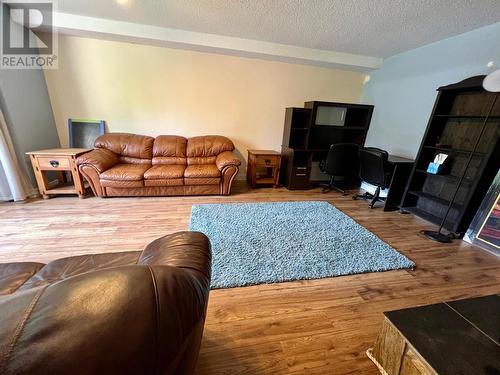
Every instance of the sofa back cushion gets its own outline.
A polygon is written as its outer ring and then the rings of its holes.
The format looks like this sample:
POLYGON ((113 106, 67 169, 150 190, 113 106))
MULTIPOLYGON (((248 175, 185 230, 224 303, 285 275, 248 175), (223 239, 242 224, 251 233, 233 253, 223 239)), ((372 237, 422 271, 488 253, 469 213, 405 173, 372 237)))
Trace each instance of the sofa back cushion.
POLYGON ((186 152, 188 165, 199 164, 215 164, 216 157, 221 153, 225 151, 234 151, 234 146, 231 140, 223 136, 213 135, 201 136, 189 138, 187 141, 187 150, 186 152))
POLYGON ((98 137, 95 142, 94 146, 97 148, 105 148, 119 155, 120 163, 133 164, 151 164, 154 137, 124 133, 108 133, 98 137))
POLYGON ((161 164, 166 165, 186 165, 187 161, 186 156, 187 139, 180 136, 163 135, 156 137, 153 146, 153 153, 152 164, 155 165, 161 164))

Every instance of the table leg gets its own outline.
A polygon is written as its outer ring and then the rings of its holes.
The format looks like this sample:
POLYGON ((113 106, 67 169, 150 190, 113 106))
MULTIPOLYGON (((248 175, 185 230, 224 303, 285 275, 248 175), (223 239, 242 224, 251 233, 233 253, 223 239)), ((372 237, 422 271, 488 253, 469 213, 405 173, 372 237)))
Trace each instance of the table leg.
POLYGON ((75 189, 80 199, 83 199, 85 196, 85 187, 82 175, 79 172, 77 168, 75 160, 72 160, 72 168, 71 173, 75 189))
POLYGON ((31 154, 31 160, 34 172, 38 187, 40 193, 44 199, 48 199, 50 197, 45 193, 48 189, 48 180, 45 174, 40 168, 38 164, 38 162, 35 156, 31 154))
POLYGON ((275 179, 274 188, 278 188, 279 186, 280 167, 276 167, 275 172, 275 179))

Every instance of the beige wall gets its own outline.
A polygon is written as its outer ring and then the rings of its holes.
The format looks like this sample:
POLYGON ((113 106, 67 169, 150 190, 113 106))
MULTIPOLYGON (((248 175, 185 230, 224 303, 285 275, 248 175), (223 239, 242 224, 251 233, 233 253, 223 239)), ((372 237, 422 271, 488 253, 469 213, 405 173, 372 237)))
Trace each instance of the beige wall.
POLYGON ((155 136, 161 134, 176 134, 186 136, 210 134, 222 134, 232 139, 238 151, 246 158, 247 149, 280 149, 282 136, 285 108, 291 106, 303 106, 303 101, 314 100, 350 102, 358 103, 361 97, 363 74, 356 72, 190 51, 75 37, 59 36, 59 69, 45 72, 52 105, 62 145, 67 145, 67 118, 105 119, 110 131, 135 133, 155 136))

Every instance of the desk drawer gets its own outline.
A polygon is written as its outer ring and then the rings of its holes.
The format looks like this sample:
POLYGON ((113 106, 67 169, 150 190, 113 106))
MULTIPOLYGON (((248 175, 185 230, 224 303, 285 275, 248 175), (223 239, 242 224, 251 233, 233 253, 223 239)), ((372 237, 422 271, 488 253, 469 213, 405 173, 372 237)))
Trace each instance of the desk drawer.
POLYGON ((70 161, 68 158, 62 157, 58 156, 60 157, 38 157, 38 163, 41 169, 44 170, 70 170, 71 168, 70 161))
POLYGON ((260 155, 256 157, 256 165, 261 166, 279 166, 280 162, 280 156, 278 155, 260 155))
POLYGON ((309 179, 310 173, 310 168, 308 167, 293 167, 292 170, 292 176, 293 176, 297 178, 305 178, 309 179))
POLYGON ((310 168, 304 167, 294 167, 291 174, 290 178, 289 189, 291 190, 295 190, 310 189, 310 168))

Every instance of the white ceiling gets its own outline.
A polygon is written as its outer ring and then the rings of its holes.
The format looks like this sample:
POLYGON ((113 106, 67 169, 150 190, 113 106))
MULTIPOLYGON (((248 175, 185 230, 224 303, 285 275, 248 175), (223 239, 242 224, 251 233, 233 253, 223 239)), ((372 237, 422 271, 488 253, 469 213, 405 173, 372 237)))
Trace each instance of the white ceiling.
POLYGON ((386 57, 490 24, 500 22, 500 0, 495 0, 58 0, 58 12, 177 29, 291 45, 323 50, 377 57, 386 57))

